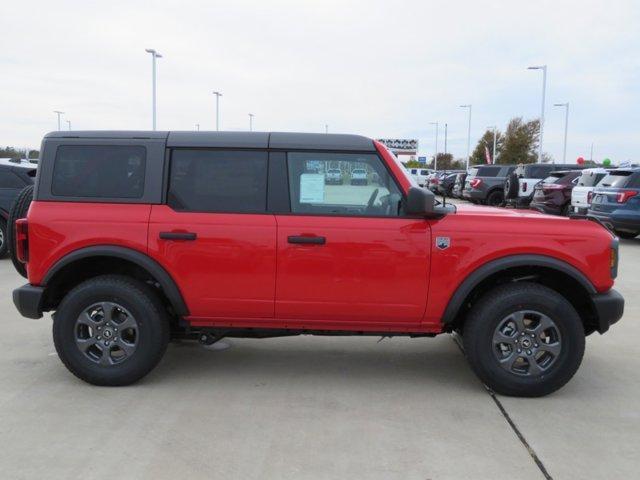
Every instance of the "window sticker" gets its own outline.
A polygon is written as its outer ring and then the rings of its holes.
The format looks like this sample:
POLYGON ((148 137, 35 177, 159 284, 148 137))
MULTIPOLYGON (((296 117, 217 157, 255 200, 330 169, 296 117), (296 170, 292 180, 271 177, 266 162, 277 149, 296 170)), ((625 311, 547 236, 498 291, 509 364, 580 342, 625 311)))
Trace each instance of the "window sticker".
POLYGON ((325 193, 325 178, 324 174, 309 173, 305 173, 300 176, 300 203, 324 203, 325 193))

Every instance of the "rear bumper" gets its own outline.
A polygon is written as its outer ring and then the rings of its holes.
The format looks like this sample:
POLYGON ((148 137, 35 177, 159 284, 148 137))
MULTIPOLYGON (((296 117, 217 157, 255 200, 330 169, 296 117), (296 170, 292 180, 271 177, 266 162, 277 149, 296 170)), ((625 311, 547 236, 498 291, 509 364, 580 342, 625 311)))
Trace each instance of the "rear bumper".
POLYGON ((608 292, 591 295, 592 300, 597 316, 598 327, 597 329, 600 334, 604 333, 623 316, 624 308, 624 299, 620 293, 611 288, 608 292))
POLYGON ((486 192, 484 192, 480 190, 465 190, 467 189, 463 190, 463 198, 473 200, 484 200, 486 197, 486 192))
POLYGON ((42 309, 44 293, 44 287, 34 286, 30 284, 26 284, 13 291, 13 301, 20 314, 25 317, 34 319, 38 319, 42 317, 42 309))

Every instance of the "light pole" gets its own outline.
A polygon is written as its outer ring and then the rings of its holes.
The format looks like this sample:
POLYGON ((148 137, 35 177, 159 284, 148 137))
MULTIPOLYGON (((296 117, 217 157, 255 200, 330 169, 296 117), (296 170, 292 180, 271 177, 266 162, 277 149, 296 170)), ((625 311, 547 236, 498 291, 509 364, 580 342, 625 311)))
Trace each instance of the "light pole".
POLYGON ((493 139, 492 160, 492 164, 495 164, 496 156, 497 133, 497 126, 490 126, 486 128, 489 129, 493 129, 493 139))
POLYGON ((471 125, 472 107, 471 103, 466 105, 460 105, 461 108, 469 108, 468 127, 467 149, 466 163, 466 167, 467 171, 469 169, 470 157, 470 145, 471 125))
POLYGON ((567 103, 560 103, 554 104, 554 106, 559 107, 565 107, 565 121, 564 138, 563 159, 563 163, 566 163, 567 140, 568 127, 569 109, 569 102, 565 102, 567 103))
POLYGON ((152 126, 153 130, 156 130, 156 58, 162 58, 162 55, 158 53, 155 49, 145 49, 146 52, 152 54, 152 126))
POLYGON ((539 148, 538 159, 538 163, 542 163, 543 143, 544 124, 545 116, 545 103, 546 87, 547 69, 547 65, 543 65, 539 66, 531 66, 527 69, 534 70, 542 70, 543 72, 542 100, 541 107, 540 127, 539 148))
POLYGON ((213 91, 213 93, 216 97, 216 131, 219 131, 219 99, 222 95, 222 93, 215 91, 213 91))
POLYGON ((248 114, 249 118, 249 131, 252 131, 253 129, 253 119, 255 115, 251 113, 248 114))
POLYGON ((68 125, 68 130, 71 131, 71 121, 67 120, 65 120, 68 125))
POLYGON ((437 170, 437 160, 438 140, 438 135, 439 123, 437 122, 430 122, 431 125, 435 125, 436 128, 435 133, 435 142, 434 163, 434 170, 438 171, 437 170))
POLYGON ((328 134, 328 124, 325 124, 325 134, 328 134))
POLYGON ((448 130, 448 125, 449 124, 445 123, 444 134, 444 153, 446 156, 447 152, 447 148, 448 130))
POLYGON ((59 111, 55 111, 53 112, 57 114, 57 123, 58 131, 62 130, 61 129, 61 115, 62 115, 66 112, 59 111))
POLYGON ((195 124, 197 132, 198 131, 200 131, 200 125, 198 122, 197 124, 195 124))

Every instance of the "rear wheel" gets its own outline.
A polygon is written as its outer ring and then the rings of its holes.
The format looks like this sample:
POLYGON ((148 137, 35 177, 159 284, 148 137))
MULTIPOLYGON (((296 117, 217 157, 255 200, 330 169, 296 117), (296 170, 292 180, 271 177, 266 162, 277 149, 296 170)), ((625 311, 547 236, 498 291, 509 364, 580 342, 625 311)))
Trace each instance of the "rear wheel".
POLYGON ((555 291, 538 284, 523 282, 499 287, 489 292, 474 305, 465 322, 463 339, 465 354, 473 370, 484 383, 497 393, 507 395, 531 397, 542 396, 553 392, 565 385, 577 371, 583 356, 585 345, 584 327, 576 311, 566 299, 555 291))
POLYGON ((640 232, 638 232, 620 231, 616 230, 615 232, 617 236, 623 239, 633 239, 637 237, 640 233, 640 232))
POLYGON ((131 384, 143 377, 155 367, 165 352, 169 339, 169 322, 163 305, 151 288, 143 283, 125 276, 108 275, 93 278, 81 283, 65 296, 54 315, 53 332, 54 343, 60 359, 73 374, 90 384, 114 386, 131 384))
POLYGON ((486 200, 486 204, 490 206, 497 207, 501 206, 504 202, 504 195, 502 191, 500 190, 494 190, 488 195, 486 200))
POLYGON ((31 185, 26 187, 21 191, 10 209, 8 220, 6 226, 6 230, 5 241, 13 264, 18 273, 27 279, 27 273, 25 264, 19 261, 16 256, 15 239, 15 224, 16 220, 27 217, 26 216, 33 197, 33 185, 31 185))

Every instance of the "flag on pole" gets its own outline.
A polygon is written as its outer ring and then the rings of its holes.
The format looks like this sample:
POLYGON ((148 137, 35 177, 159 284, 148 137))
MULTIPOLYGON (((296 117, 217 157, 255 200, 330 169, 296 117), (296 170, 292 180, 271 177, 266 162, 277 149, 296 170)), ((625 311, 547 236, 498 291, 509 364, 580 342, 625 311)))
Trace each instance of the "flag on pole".
POLYGON ((491 156, 488 148, 485 144, 485 153, 486 163, 488 164, 492 164, 492 161, 491 156))

